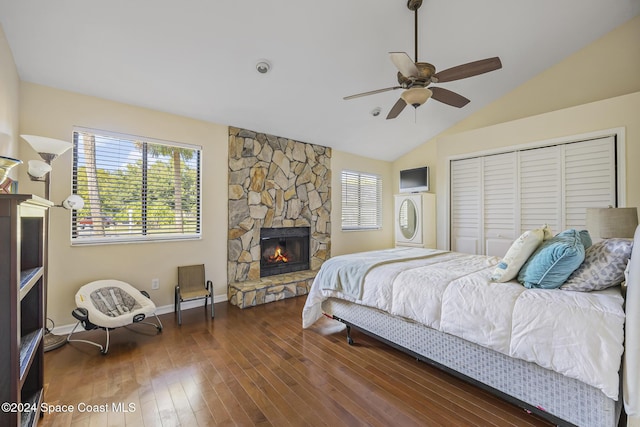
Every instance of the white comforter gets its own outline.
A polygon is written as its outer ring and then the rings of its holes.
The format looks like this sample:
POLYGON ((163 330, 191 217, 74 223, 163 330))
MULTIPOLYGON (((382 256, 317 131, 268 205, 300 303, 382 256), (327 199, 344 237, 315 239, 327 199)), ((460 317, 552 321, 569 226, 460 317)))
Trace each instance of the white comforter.
MULTIPOLYGON (((574 292, 559 290, 527 289, 515 281, 503 283, 491 282, 489 278, 499 258, 424 249, 427 257, 373 266, 364 276, 362 294, 359 300, 335 290, 331 285, 315 280, 308 296, 303 312, 303 327, 308 328, 322 315, 321 302, 329 297, 335 297, 377 308, 424 324, 432 328, 454 335, 513 357, 532 362, 601 389, 608 397, 617 400, 619 379, 618 372, 623 351, 623 329, 624 321, 623 300, 618 287, 596 292, 574 292)), ((339 257, 342 262, 347 255, 339 257)))

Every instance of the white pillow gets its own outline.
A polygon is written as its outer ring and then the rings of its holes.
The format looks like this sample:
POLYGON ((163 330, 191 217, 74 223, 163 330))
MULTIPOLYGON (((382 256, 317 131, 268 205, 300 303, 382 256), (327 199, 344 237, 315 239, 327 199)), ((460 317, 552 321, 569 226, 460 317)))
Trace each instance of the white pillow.
POLYGON ((541 228, 544 234, 543 240, 547 240, 552 238, 554 235, 551 229, 548 225, 549 224, 544 224, 541 228))
POLYGON ((519 271, 527 260, 544 240, 546 234, 551 234, 546 225, 543 228, 526 231, 517 239, 513 243, 503 258, 496 267, 490 279, 496 282, 505 282, 513 279, 517 276, 519 271))

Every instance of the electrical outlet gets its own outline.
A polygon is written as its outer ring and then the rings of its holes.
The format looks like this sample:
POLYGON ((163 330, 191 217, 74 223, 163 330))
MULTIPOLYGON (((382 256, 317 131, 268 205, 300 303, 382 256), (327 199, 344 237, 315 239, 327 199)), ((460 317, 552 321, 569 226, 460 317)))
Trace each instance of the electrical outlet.
POLYGON ((152 290, 156 290, 159 289, 159 279, 155 278, 156 279, 152 279, 151 284, 151 288, 152 290))

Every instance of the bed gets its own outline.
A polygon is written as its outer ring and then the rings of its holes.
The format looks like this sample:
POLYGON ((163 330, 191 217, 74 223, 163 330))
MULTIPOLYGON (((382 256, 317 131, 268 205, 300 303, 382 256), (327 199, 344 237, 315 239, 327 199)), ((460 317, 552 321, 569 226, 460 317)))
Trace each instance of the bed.
POLYGON ((635 420, 640 408, 638 384, 640 340, 637 329, 640 298, 640 255, 633 256, 630 251, 634 244, 640 244, 640 226, 633 241, 628 240, 626 282, 624 289, 617 278, 614 285, 588 292, 570 287, 585 270, 589 256, 557 289, 527 288, 516 279, 495 282, 495 273, 505 259, 444 251, 414 248, 400 248, 339 256, 326 261, 313 283, 303 310, 303 327, 308 328, 324 314, 347 325, 347 339, 351 344, 350 329, 354 327, 414 356, 495 393, 507 400, 560 425, 597 426, 616 426, 621 418, 623 403, 630 420, 635 420))

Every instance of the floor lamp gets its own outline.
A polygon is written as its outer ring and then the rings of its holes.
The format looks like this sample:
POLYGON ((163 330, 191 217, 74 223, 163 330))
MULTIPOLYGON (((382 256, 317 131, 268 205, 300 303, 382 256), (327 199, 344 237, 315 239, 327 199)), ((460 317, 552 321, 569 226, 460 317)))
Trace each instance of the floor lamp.
MULTIPOLYGON (((51 164, 53 160, 71 148, 72 144, 66 141, 46 137, 31 135, 21 135, 22 139, 29 143, 32 148, 39 154, 43 161, 37 160, 32 160, 28 162, 28 175, 32 181, 37 181, 44 182, 45 190, 44 198, 48 200, 50 197, 50 173, 52 169, 51 164)), ((49 351, 60 347, 66 343, 66 337, 54 335, 49 329, 45 327, 44 346, 44 352, 49 351)), ((81 209, 84 204, 81 197, 75 195, 70 195, 61 206, 69 209, 81 209)), ((44 274, 45 279, 44 284, 44 313, 45 321, 47 318, 48 292, 48 267, 44 274)), ((48 236, 49 222, 49 213, 47 212, 45 219, 45 236, 48 236)), ((45 240, 44 254, 48 258, 48 237, 45 240)))
POLYGON ((0 190, 5 182, 6 181, 11 181, 7 179, 10 169, 22 163, 20 160, 4 156, 0 156, 0 190))
MULTIPOLYGON (((4 156, 0 156, 0 193, 5 193, 9 190, 5 190, 5 186, 8 186, 12 180, 8 178, 9 173, 12 168, 22 163, 22 161, 14 158, 4 156)), ((0 132, 0 145, 4 145, 10 143, 10 136, 4 132, 0 132)))

